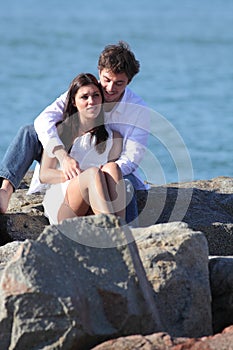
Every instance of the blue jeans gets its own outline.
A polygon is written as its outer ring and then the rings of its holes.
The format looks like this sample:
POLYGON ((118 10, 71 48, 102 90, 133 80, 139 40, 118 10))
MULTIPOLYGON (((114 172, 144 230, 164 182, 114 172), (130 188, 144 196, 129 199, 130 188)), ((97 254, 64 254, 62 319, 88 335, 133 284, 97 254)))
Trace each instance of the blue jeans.
POLYGON ((124 178, 126 185, 126 199, 128 204, 126 208, 126 223, 133 227, 137 227, 139 225, 138 218, 138 208, 137 203, 136 190, 146 190, 146 188, 144 184, 135 176, 133 174, 129 174, 129 175, 124 176, 124 178))
POLYGON ((132 174, 124 176, 124 177, 126 189, 126 202, 128 203, 126 207, 126 223, 133 227, 138 226, 138 218, 137 220, 138 214, 137 201, 134 187, 133 187, 131 175, 132 174))
POLYGON ((9 180, 15 189, 18 188, 24 176, 32 164, 34 160, 40 161, 43 149, 33 125, 26 125, 28 126, 21 127, 13 140, 9 146, 4 157, 0 166, 0 177, 9 180))

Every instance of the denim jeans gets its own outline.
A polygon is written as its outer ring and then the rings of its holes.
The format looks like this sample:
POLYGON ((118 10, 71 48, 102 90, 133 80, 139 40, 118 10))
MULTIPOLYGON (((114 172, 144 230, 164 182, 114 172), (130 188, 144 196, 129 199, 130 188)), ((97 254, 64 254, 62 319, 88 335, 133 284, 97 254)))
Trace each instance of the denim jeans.
POLYGON ((40 161, 43 149, 33 125, 28 125, 20 128, 15 137, 9 146, 3 159, 0 166, 0 177, 9 180, 15 189, 18 188, 24 176, 32 164, 34 160, 40 161))
POLYGON ((129 226, 136 227, 139 225, 138 218, 138 210, 137 201, 136 190, 147 190, 147 188, 134 174, 131 174, 124 176, 124 178, 126 185, 126 200, 128 204, 126 208, 126 221, 129 226))

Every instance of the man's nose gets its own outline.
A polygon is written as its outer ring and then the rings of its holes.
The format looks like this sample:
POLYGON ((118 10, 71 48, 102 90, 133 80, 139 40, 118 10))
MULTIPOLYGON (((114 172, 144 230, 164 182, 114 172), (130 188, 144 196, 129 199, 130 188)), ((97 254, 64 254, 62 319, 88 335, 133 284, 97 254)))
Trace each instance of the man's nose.
POLYGON ((108 90, 111 91, 113 90, 114 86, 114 82, 109 82, 108 85, 108 90))

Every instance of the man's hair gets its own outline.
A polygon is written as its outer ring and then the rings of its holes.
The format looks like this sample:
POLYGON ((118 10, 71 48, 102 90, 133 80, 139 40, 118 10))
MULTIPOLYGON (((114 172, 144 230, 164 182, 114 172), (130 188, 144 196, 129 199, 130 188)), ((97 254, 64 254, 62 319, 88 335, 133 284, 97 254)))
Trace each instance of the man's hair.
POLYGON ((140 64, 138 60, 136 60, 135 56, 127 43, 123 41, 119 41, 118 44, 107 45, 101 53, 98 62, 98 68, 100 72, 104 69, 109 70, 116 74, 119 73, 125 73, 127 76, 130 82, 137 73, 138 73, 140 68, 140 64))

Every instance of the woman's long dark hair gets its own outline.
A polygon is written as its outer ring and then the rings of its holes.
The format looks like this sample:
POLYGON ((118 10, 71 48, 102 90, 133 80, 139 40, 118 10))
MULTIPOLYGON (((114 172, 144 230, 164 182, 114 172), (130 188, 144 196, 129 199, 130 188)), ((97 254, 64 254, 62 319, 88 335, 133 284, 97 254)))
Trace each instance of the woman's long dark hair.
MULTIPOLYGON (((79 124, 78 111, 75 105, 75 98, 76 94, 81 87, 86 86, 92 84, 96 86, 99 90, 102 98, 102 104, 104 100, 102 89, 101 86, 95 77, 95 76, 89 73, 81 73, 73 79, 69 87, 65 103, 63 114, 63 121, 57 125, 59 135, 65 146, 68 151, 77 135, 79 124)), ((88 132, 91 132, 91 137, 96 136, 96 144, 95 146, 98 153, 103 153, 106 147, 106 141, 108 137, 108 133, 105 127, 104 122, 104 115, 103 108, 101 105, 101 109, 99 114, 95 121, 96 123, 95 127, 88 132)))

